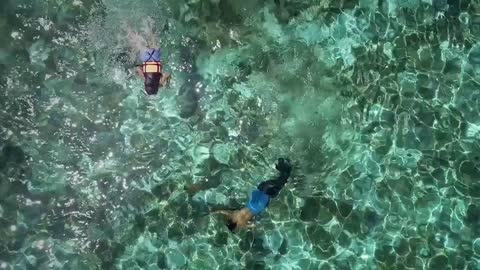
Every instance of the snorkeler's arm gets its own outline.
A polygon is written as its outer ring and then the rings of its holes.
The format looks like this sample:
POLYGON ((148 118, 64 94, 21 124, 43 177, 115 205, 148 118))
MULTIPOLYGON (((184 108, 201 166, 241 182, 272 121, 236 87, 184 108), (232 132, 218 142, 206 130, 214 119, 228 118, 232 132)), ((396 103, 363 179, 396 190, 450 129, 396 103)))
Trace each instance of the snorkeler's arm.
POLYGON ((232 213, 231 211, 223 210, 215 210, 217 211, 213 211, 212 214, 222 214, 228 217, 231 217, 232 213))
POLYGON ((144 74, 141 68, 139 66, 137 69, 137 74, 142 78, 144 78, 144 74))
POLYGON ((162 77, 161 75, 160 81, 160 85, 163 86, 167 85, 169 88, 170 84, 171 74, 169 73, 165 73, 165 75, 164 73, 162 77))

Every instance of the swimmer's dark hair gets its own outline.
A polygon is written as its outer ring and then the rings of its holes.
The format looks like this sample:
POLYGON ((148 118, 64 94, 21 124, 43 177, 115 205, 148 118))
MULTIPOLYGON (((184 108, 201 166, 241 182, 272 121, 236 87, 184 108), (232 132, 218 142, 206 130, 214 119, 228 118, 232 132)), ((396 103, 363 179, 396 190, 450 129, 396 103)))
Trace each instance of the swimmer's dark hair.
POLYGON ((237 222, 236 224, 233 220, 229 219, 226 224, 227 227, 230 231, 234 233, 234 229, 235 230, 237 226, 237 222))

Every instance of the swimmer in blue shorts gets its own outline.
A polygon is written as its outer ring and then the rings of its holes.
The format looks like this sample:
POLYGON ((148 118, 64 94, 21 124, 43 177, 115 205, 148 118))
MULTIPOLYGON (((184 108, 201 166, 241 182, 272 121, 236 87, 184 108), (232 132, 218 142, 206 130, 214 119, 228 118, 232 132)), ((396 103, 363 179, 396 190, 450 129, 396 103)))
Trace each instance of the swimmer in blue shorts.
POLYGON ((141 56, 142 64, 139 66, 138 71, 139 75, 144 79, 145 90, 148 95, 153 95, 157 94, 159 89, 170 82, 171 74, 163 72, 163 66, 161 60, 161 54, 159 48, 147 48, 142 52, 141 56))
POLYGON ((122 28, 126 31, 126 38, 130 46, 130 50, 133 55, 139 55, 140 64, 136 65, 138 74, 144 79, 144 88, 147 95, 156 95, 161 87, 170 84, 171 74, 164 72, 160 49, 156 37, 154 23, 151 18, 148 18, 143 21, 144 26, 143 29, 143 34, 137 32, 132 29, 125 23, 122 28))
POLYGON ((226 224, 229 230, 233 232, 238 229, 248 228, 254 226, 253 223, 254 218, 262 213, 267 207, 269 205, 270 199, 276 197, 287 182, 292 170, 292 167, 288 159, 279 158, 275 168, 281 173, 276 179, 265 181, 259 184, 256 190, 252 192, 251 198, 246 207, 239 210, 231 211, 220 210, 213 212, 224 214, 228 219, 226 224))

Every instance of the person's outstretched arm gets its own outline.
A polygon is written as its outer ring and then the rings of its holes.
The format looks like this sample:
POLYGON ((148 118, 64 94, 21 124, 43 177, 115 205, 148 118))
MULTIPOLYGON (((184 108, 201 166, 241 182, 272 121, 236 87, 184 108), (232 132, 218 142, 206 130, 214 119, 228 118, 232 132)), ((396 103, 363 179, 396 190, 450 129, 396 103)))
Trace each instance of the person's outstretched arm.
POLYGON ((221 214, 227 217, 227 218, 231 218, 232 216, 233 211, 232 213, 232 211, 222 210, 217 210, 210 213, 215 214, 221 214))
POLYGON ((144 79, 144 74, 141 67, 139 67, 135 70, 137 70, 137 74, 143 79, 144 79))

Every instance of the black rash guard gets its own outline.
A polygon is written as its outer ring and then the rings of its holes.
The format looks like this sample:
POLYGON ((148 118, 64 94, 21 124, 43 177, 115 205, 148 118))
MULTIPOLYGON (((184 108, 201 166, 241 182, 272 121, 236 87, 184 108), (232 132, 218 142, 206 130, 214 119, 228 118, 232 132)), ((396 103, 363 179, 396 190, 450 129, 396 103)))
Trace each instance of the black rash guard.
POLYGON ((162 76, 162 74, 160 73, 146 73, 148 74, 144 74, 145 80, 144 82, 145 86, 145 90, 148 95, 153 95, 157 94, 160 86, 160 80, 162 76))

